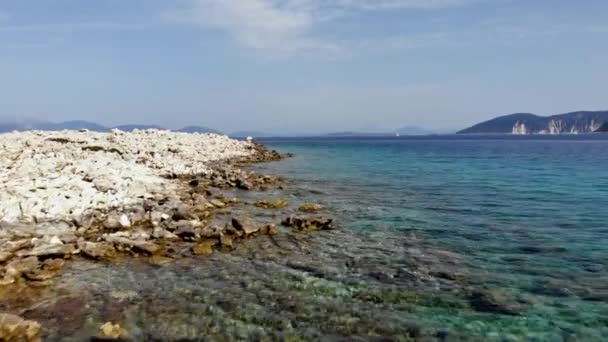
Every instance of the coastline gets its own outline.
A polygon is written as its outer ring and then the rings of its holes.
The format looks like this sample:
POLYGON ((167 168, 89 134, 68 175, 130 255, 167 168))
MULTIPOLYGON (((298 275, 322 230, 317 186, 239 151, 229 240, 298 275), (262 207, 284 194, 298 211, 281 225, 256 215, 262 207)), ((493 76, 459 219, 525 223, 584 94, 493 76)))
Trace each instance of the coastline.
MULTIPOLYGON (((128 133, 115 130, 111 133, 94 133, 82 131, 12 133, 3 135, 3 148, 0 154, 4 164, 10 162, 3 175, 4 203, 0 226, 2 230, 0 257, 2 276, 0 284, 0 308, 7 313, 0 321, 5 320, 28 340, 36 340, 40 333, 40 324, 34 321, 22 321, 16 314, 27 313, 38 297, 54 286, 55 277, 62 283, 62 269, 72 267, 70 263, 111 265, 136 260, 159 266, 178 260, 208 257, 219 251, 228 253, 252 238, 272 237, 288 229, 301 232, 333 229, 332 220, 313 215, 322 208, 313 204, 294 210, 287 216, 280 210, 289 207, 289 201, 278 198, 266 198, 250 203, 228 194, 231 190, 260 192, 281 187, 284 181, 279 177, 254 173, 246 169, 252 164, 280 160, 283 156, 256 143, 239 141, 211 134, 189 134, 150 130, 128 133), (259 220, 251 210, 277 211, 271 219, 259 220), (14 199, 24 200, 11 208, 14 199), (99 160, 108 171, 100 170, 99 160), (63 197, 53 197, 58 191, 63 197)), ((127 336, 118 323, 107 322, 94 336, 102 338, 123 338, 127 336)), ((42 329, 57 329, 46 325, 42 319, 42 329)))
MULTIPOLYGON (((400 163, 369 164, 369 155, 359 155, 354 164, 350 156, 351 146, 345 142, 342 148, 312 144, 272 143, 261 141, 282 152, 296 152, 296 156, 271 163, 281 155, 258 146, 251 157, 214 162, 205 176, 171 175, 166 181, 179 184, 177 199, 189 210, 196 206, 195 197, 221 201, 225 206, 201 210, 211 212, 207 226, 182 231, 174 240, 130 234, 128 229, 108 230, 101 221, 87 243, 113 245, 116 256, 110 260, 96 260, 80 253, 44 266, 48 268, 61 263, 62 269, 47 281, 32 281, 23 276, 11 285, 0 287, 0 312, 16 315, 0 317, 24 328, 37 328, 45 340, 115 338, 132 341, 163 340, 309 340, 368 340, 378 338, 393 340, 501 340, 523 336, 544 340, 559 340, 564 328, 584 319, 588 327, 572 333, 591 341, 605 330, 594 316, 562 316, 546 313, 566 304, 584 313, 600 309, 604 294, 600 261, 563 280, 559 268, 538 268, 530 262, 548 257, 560 257, 560 269, 574 253, 555 244, 540 244, 529 238, 507 248, 488 250, 481 233, 471 226, 471 218, 489 218, 485 211, 502 210, 498 207, 472 212, 468 200, 487 201, 464 191, 466 206, 459 208, 437 189, 437 183, 422 179, 416 169, 400 170, 400 163), (232 247, 222 245, 220 236, 210 246, 196 237, 207 227, 217 227, 231 239, 232 247), (160 245, 160 252, 154 255, 118 240, 106 241, 104 236, 141 240, 160 245), (274 223, 278 235, 255 233, 246 239, 245 226, 262 229, 274 223), (300 231, 313 225, 318 229, 329 223, 338 229, 310 233, 300 231), (506 266, 527 272, 525 281, 506 266), (395 171, 410 176, 397 179, 391 176, 395 171), (300 221, 291 217, 308 217, 310 221, 300 221), (513 286, 514 278, 525 286, 513 286), (595 272, 593 277, 586 277, 584 272, 595 272), (428 216, 411 216, 424 211, 428 216), (309 214, 300 209, 316 210, 309 214)), ((449 187, 457 183, 431 161, 454 157, 445 152, 422 165, 449 187)), ((423 147, 416 143, 407 143, 417 158, 430 158, 426 152, 445 148, 446 143, 423 147)), ((520 147, 505 143, 468 145, 497 155, 496 146, 520 147)), ((403 157, 388 143, 380 150, 385 161, 393 160, 390 153, 403 157)), ((40 263, 65 258, 39 256, 40 263)), ((533 151, 543 152, 545 147, 531 144, 533 151)), ((467 183, 474 187, 479 181, 475 177, 467 183)), ((166 231, 175 234, 182 224, 166 231)), ((359 150, 376 154, 377 150, 359 150)))

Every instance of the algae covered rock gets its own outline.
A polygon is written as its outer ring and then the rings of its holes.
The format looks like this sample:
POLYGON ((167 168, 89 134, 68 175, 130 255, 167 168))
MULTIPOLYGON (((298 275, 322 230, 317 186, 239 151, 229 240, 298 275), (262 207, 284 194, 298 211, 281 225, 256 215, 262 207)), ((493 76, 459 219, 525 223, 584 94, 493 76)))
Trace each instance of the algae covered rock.
POLYGON ((0 340, 7 342, 36 342, 41 341, 40 334, 41 327, 38 322, 27 320, 15 315, 6 313, 0 313, 0 340))
POLYGON ((198 255, 209 255, 213 254, 213 246, 219 244, 219 240, 205 240, 201 242, 192 247, 192 250, 193 254, 198 255))
POLYGON ((494 289, 489 290, 485 289, 473 291, 469 296, 469 303, 473 309, 480 312, 495 313, 509 315, 519 315, 522 310, 522 306, 504 294, 494 289))
POLYGON ((118 324, 114 324, 111 322, 107 322, 100 326, 99 333, 99 337, 103 339, 116 340, 123 339, 123 340, 128 338, 128 332, 118 324))
POLYGON ((306 212, 314 212, 322 210, 322 206, 318 204, 312 203, 308 203, 304 204, 299 207, 299 211, 306 212))
POLYGON ((257 201, 254 205, 257 207, 267 209, 279 209, 286 208, 289 204, 289 202, 285 199, 274 199, 272 200, 263 200, 257 201))
POLYGON ((221 246, 225 249, 230 250, 234 249, 234 244, 233 242, 234 240, 232 236, 224 234, 222 234, 220 238, 220 242, 221 246))

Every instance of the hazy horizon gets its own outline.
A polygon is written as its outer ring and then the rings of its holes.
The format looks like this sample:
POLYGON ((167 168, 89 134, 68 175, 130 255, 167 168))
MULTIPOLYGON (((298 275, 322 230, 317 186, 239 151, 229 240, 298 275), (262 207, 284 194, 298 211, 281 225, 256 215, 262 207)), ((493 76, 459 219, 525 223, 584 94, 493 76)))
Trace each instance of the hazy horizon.
POLYGON ((418 126, 436 131, 458 130, 498 115, 520 112, 548 115, 580 110, 600 110, 608 108, 603 87, 607 75, 608 1, 574 1, 472 0, 247 0, 233 1, 211 0, 108 0, 86 3, 75 0, 5 0, 0 5, 0 118, 33 118, 52 121, 86 120, 109 126, 134 123, 158 125, 173 129, 194 124, 227 132, 247 130, 274 132, 391 131, 403 126, 418 126))

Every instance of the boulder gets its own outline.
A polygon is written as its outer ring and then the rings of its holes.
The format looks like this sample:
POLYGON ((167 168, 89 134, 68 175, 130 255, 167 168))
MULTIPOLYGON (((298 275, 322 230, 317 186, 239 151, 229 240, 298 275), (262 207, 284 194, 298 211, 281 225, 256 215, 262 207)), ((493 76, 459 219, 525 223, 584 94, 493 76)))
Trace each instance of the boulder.
POLYGON ((196 217, 187 206, 182 203, 178 203, 173 206, 173 207, 170 212, 170 218, 175 221, 189 220, 196 219, 196 217))
POLYGON ((199 243, 192 247, 192 250, 193 254, 198 255, 209 255, 213 254, 213 246, 219 244, 219 241, 214 239, 209 239, 211 240, 205 240, 199 243))
POLYGON ((153 243, 148 241, 138 240, 134 240, 119 236, 108 235, 104 235, 105 242, 106 241, 122 247, 131 248, 137 251, 144 252, 151 255, 157 254, 161 251, 161 247, 153 243))
POLYGON ((106 243, 101 242, 97 243, 81 240, 77 245, 82 254, 87 257, 98 260, 110 260, 115 258, 117 253, 113 245, 106 243))
POLYGON ((242 177, 238 177, 235 183, 237 188, 244 190, 250 190, 254 187, 253 186, 246 178, 242 177))
POLYGON ((322 209, 322 206, 318 204, 310 203, 306 203, 299 207, 299 210, 303 212, 314 212, 318 211, 322 209))
POLYGON ((6 242, 4 249, 9 252, 16 252, 22 249, 28 248, 32 246, 32 239, 23 239, 19 240, 6 242))
POLYGON ((169 230, 173 230, 173 233, 184 240, 188 240, 190 241, 195 239, 197 235, 196 229, 201 226, 201 222, 197 220, 191 220, 189 221, 185 220, 181 220, 183 221, 173 222, 167 226, 169 230))
POLYGON ((61 259, 46 259, 42 264, 42 268, 45 269, 52 271, 57 271, 61 270, 64 266, 65 264, 65 260, 61 259))
POLYGON ((226 206, 227 205, 223 202, 217 199, 212 199, 209 201, 214 207, 218 208, 222 208, 226 206))
POLYGON ((222 234, 220 238, 220 242, 221 246, 225 249, 230 250, 234 249, 233 239, 232 236, 226 234, 222 234))
POLYGON ((40 269, 35 270, 26 272, 22 275, 27 279, 33 281, 44 281, 48 280, 52 278, 62 269, 66 262, 62 259, 48 259, 43 262, 40 269))
POLYGON ((216 226, 209 226, 202 228, 200 231, 200 235, 202 238, 213 239, 218 239, 220 238, 222 233, 222 229, 216 226))
POLYGON ((281 209, 286 207, 290 204, 289 203, 286 199, 276 199, 272 200, 263 200, 257 201, 254 205, 257 207, 267 209, 281 209))
POLYGON ((170 218, 170 216, 162 212, 158 211, 151 211, 149 215, 149 219, 151 224, 155 227, 159 226, 162 222, 170 218))
POLYGON ((37 256, 32 256, 27 258, 14 260, 9 263, 6 267, 6 271, 5 278, 10 277, 14 279, 19 278, 22 274, 36 271, 40 266, 37 256))
POLYGON ((16 315, 5 313, 0 313, 0 340, 7 342, 36 342, 41 341, 40 334, 41 327, 38 322, 26 320, 16 315))
POLYGON ((102 224, 104 228, 112 230, 116 230, 122 228, 121 218, 122 216, 115 213, 110 213, 103 222, 103 224, 102 224))
POLYGON ((119 340, 124 340, 128 339, 128 332, 118 324, 114 324, 111 322, 107 322, 99 327, 99 334, 102 339, 119 340))
POLYGON ((163 228, 159 227, 155 227, 152 233, 152 237, 156 239, 176 240, 180 238, 175 234, 163 228))
POLYGON ((278 234, 278 230, 275 224, 267 224, 260 229, 260 233, 266 235, 274 235, 278 234))
POLYGON ((192 196, 194 206, 205 209, 214 208, 215 206, 208 201, 204 195, 196 193, 195 192, 192 196))
POLYGON ((285 226, 294 228, 300 231, 309 231, 330 230, 334 229, 333 224, 333 219, 320 217, 314 218, 304 217, 290 216, 283 220, 282 223, 285 226))
POLYGON ((260 230, 260 228, 255 226, 250 220, 241 218, 233 218, 231 223, 234 228, 239 231, 243 232, 245 236, 249 236, 256 233, 260 230))

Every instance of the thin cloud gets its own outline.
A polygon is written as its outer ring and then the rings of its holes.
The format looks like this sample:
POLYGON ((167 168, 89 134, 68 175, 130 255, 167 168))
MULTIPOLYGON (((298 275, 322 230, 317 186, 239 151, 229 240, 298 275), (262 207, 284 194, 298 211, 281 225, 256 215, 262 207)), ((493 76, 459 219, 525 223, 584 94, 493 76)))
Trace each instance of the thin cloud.
POLYGON ((335 20, 351 13, 400 9, 436 9, 466 5, 479 0, 287 0, 243 0, 237 1, 215 0, 189 0, 184 8, 166 13, 166 17, 174 21, 226 32, 240 44, 246 47, 273 53, 289 54, 305 51, 321 51, 333 53, 340 53, 344 48, 341 44, 318 33, 318 26, 325 22, 335 20))
MULTIPOLYGON (((69 32, 87 30, 141 30, 146 29, 149 25, 128 23, 110 22, 76 22, 72 23, 59 23, 25 24, 0 26, 0 32, 36 32, 40 31, 45 32, 55 32, 59 31, 64 32, 69 32)), ((0 25, 2 21, 0 18, 0 25)))

